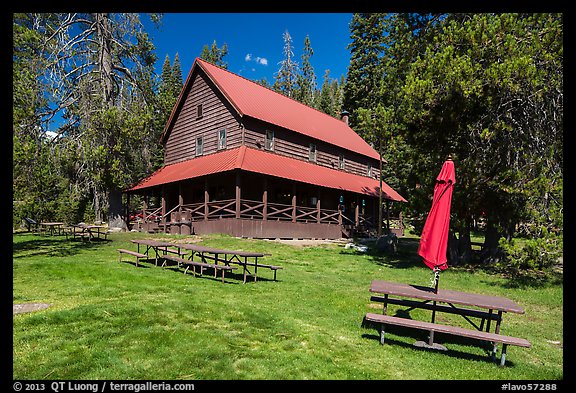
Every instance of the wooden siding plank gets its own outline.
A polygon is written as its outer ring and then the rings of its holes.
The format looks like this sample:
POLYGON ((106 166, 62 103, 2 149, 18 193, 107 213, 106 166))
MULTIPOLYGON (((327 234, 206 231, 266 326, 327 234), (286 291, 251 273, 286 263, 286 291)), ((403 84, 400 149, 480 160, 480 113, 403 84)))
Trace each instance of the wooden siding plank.
POLYGON ((190 159, 195 157, 196 138, 200 136, 204 137, 204 155, 218 152, 218 131, 225 127, 227 131, 227 148, 237 147, 241 137, 241 130, 238 116, 234 113, 232 108, 221 94, 204 75, 202 71, 198 71, 195 75, 191 88, 166 142, 165 147, 165 161, 166 165, 190 159), (203 106, 203 118, 197 119, 197 106, 200 102, 203 106))
POLYGON ((350 173, 362 176, 367 176, 368 170, 368 161, 372 161, 372 167, 378 169, 378 162, 367 157, 362 156, 350 151, 346 151, 325 143, 321 141, 317 141, 300 134, 294 133, 272 125, 267 125, 261 122, 249 120, 245 122, 245 139, 244 144, 249 147, 260 149, 264 148, 265 133, 267 129, 274 131, 275 143, 274 153, 309 162, 309 143, 315 143, 317 148, 317 157, 316 164, 338 170, 339 153, 344 153, 345 163, 344 171, 350 173))

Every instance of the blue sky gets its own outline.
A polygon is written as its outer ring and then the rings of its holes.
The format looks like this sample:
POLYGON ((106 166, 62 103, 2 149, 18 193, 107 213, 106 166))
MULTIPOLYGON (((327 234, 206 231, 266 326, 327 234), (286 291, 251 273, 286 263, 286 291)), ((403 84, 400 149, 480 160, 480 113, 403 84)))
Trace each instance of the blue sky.
POLYGON ((147 15, 142 15, 141 19, 156 48, 158 58, 156 70, 160 72, 166 55, 173 61, 175 54, 179 54, 184 79, 186 78, 195 58, 199 56, 205 44, 211 45, 214 39, 220 48, 226 42, 229 51, 226 59, 229 70, 252 80, 256 80, 265 77, 271 85, 274 81, 274 74, 278 71, 279 63, 283 58, 283 34, 287 29, 292 38, 295 59, 300 65, 305 36, 309 36, 314 53, 311 60, 320 87, 326 69, 330 69, 330 77, 335 79, 346 74, 350 56, 347 46, 350 41, 349 23, 353 14, 341 13, 165 13, 160 29, 154 26, 147 15))

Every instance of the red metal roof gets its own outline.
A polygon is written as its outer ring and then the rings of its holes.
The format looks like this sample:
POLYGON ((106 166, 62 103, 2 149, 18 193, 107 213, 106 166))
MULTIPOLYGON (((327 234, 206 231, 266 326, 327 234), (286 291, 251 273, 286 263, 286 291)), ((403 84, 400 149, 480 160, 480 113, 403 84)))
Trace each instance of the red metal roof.
POLYGON ((245 78, 197 58, 189 74, 177 104, 168 122, 162 138, 166 136, 181 100, 185 99, 182 94, 191 82, 191 76, 195 68, 199 66, 203 70, 235 108, 241 116, 247 116, 288 129, 345 149, 379 160, 379 153, 372 147, 344 122, 262 86, 245 78))
MULTIPOLYGON (((238 148, 200 157, 163 167, 127 191, 133 191, 140 190, 160 185, 236 169, 282 178, 329 188, 348 191, 373 196, 378 196, 379 180, 349 173, 264 151, 243 146, 238 148)), ((406 202, 405 199, 384 182, 382 182, 383 196, 389 200, 406 202)))

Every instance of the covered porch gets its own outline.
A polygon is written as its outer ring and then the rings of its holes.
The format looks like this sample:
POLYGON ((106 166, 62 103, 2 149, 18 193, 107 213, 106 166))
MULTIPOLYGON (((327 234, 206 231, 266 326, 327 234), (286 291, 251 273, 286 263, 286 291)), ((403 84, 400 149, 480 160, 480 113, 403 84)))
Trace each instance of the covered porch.
MULTIPOLYGON (((263 238, 335 238, 374 234, 377 230, 378 210, 378 197, 338 190, 236 170, 157 186, 142 190, 143 202, 141 219, 133 223, 136 230, 182 234, 224 233, 236 236, 263 238)), ((390 216, 390 203, 387 199, 385 214, 385 228, 395 232, 399 236, 403 235, 403 227, 393 222, 401 223, 401 219, 390 216)))

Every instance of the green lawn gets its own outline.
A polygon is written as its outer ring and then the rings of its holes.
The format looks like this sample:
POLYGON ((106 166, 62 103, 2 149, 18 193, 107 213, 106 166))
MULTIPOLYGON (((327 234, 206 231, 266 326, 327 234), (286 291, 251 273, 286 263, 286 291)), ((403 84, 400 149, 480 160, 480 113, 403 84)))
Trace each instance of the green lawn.
MULTIPOLYGON (((30 234, 14 234, 13 239, 13 303, 42 302, 52 304, 47 310, 13 316, 13 379, 103 379, 278 380, 293 379, 316 380, 350 379, 407 380, 440 379, 563 380, 563 286, 560 280, 529 285, 516 283, 481 271, 453 267, 441 273, 440 284, 442 288, 510 297, 526 309, 524 315, 506 314, 501 333, 529 339, 533 348, 509 347, 505 368, 489 361, 486 350, 475 341, 436 335, 450 351, 440 353, 414 348, 411 343, 423 337, 424 332, 390 328, 386 345, 380 346, 376 329, 361 326, 364 313, 381 309, 381 305, 370 302, 369 285, 374 278, 429 286, 432 273, 417 257, 417 238, 401 238, 399 253, 393 257, 358 253, 335 244, 303 247, 262 240, 240 239, 218 235, 202 237, 203 245, 273 253, 263 260, 267 263, 281 265, 276 283, 270 270, 260 271, 262 280, 243 284, 239 273, 234 277, 227 276, 225 284, 209 275, 198 277, 144 263, 137 268, 128 254, 119 262, 117 248, 136 249, 129 239, 151 236, 139 233, 121 233, 109 235, 109 241, 91 243, 67 240, 63 236, 41 237, 30 234)), ((165 235, 166 239, 181 240, 185 237, 165 235)), ((416 318, 421 311, 414 310, 410 314, 416 318)), ((454 317, 441 315, 440 321, 454 317)))

